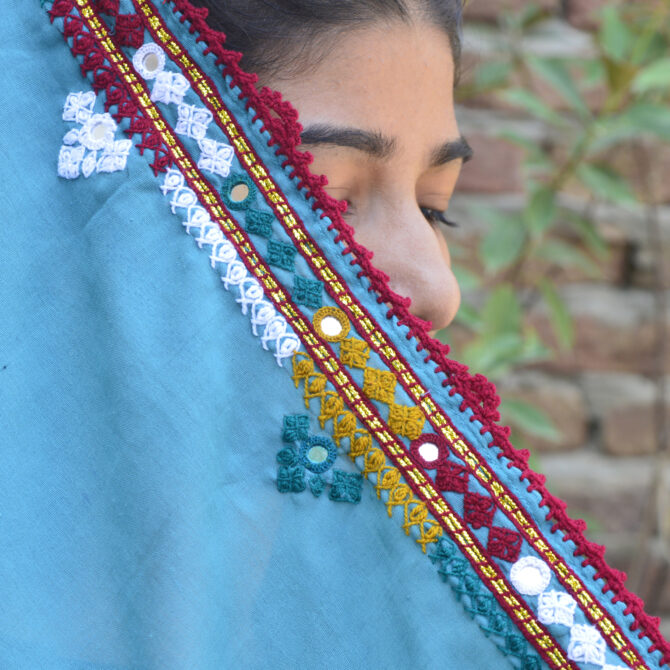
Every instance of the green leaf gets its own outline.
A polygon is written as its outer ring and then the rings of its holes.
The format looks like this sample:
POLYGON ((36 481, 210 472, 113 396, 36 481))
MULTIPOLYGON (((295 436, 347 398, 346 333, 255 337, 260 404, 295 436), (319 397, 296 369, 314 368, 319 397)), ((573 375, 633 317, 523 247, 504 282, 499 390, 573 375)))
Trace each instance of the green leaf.
POLYGON ((512 66, 510 62, 506 61, 492 61, 481 64, 476 70, 474 77, 474 85, 478 91, 495 89, 505 85, 512 70, 512 66))
POLYGON ((534 188, 526 209, 524 213, 524 220, 529 229, 535 233, 541 234, 550 228, 555 219, 556 209, 556 195, 555 191, 545 186, 541 185, 534 188))
POLYGON ((611 59, 616 62, 624 62, 630 53, 634 41, 634 37, 630 29, 622 19, 618 8, 613 6, 606 6, 602 12, 602 20, 600 29, 598 35, 598 41, 604 53, 611 59))
POLYGON ((481 277, 479 273, 472 272, 472 271, 460 264, 454 263, 452 265, 452 270, 456 278, 462 292, 467 293, 479 288, 481 284, 481 277))
POLYGON ((552 441, 557 441, 560 437, 560 432, 548 416, 536 406, 526 401, 509 398, 504 398, 501 403, 501 414, 505 423, 509 423, 514 425, 525 432, 535 436, 552 441))
POLYGON ((577 168, 576 175, 593 194, 601 198, 614 202, 625 204, 635 203, 637 200, 628 183, 619 175, 605 166, 583 163, 577 168))
POLYGON ((518 333, 508 333, 492 339, 478 339, 467 347, 464 352, 464 360, 473 370, 494 378, 498 377, 508 372, 514 364, 516 364, 523 349, 522 339, 518 333))
POLYGON ((503 283, 495 288, 488 297, 486 302, 480 314, 482 325, 482 333, 486 338, 493 339, 510 332, 518 335, 521 325, 522 312, 517 296, 511 284, 503 283))
POLYGON ((462 303, 456 315, 455 320, 458 323, 476 332, 481 328, 481 320, 479 312, 471 305, 467 303, 462 303))
POLYGON ((670 116, 667 105, 645 102, 639 102, 632 105, 620 114, 613 115, 603 119, 595 125, 596 135, 591 147, 591 154, 597 154, 619 143, 643 136, 653 136, 665 141, 670 141, 670 116))
POLYGON ((519 258, 524 247, 527 235, 521 216, 499 213, 493 217, 490 212, 486 217, 491 225, 491 229, 482 239, 479 246, 479 255, 484 264, 486 271, 490 274, 494 274, 514 263, 519 258))
POLYGON ((670 58, 665 58, 655 62, 639 71, 632 83, 632 90, 638 94, 642 94, 652 90, 663 90, 670 89, 670 58))
POLYGON ((530 114, 544 121, 557 125, 565 126, 566 122, 561 116, 547 105, 535 94, 523 89, 512 88, 501 93, 502 99, 509 104, 516 106, 526 111, 530 114))
POLYGON ((539 283, 539 287, 549 311, 550 318, 554 332, 560 347, 564 349, 569 349, 572 345, 574 341, 574 327, 572 319, 567 307, 554 286, 546 279, 541 279, 539 283))
POLYGON ((603 260, 609 251, 607 245, 598 231, 592 220, 587 218, 576 212, 568 210, 564 210, 562 216, 574 227, 589 250, 603 260))
POLYGON ((535 250, 535 255, 539 258, 562 268, 572 266, 580 269, 588 275, 595 278, 601 274, 601 270, 598 264, 597 264, 577 247, 560 240, 552 239, 546 239, 535 250))
POLYGON ((564 60, 556 58, 528 57, 528 63, 533 70, 553 87, 570 106, 584 118, 589 118, 591 113, 567 67, 564 60))

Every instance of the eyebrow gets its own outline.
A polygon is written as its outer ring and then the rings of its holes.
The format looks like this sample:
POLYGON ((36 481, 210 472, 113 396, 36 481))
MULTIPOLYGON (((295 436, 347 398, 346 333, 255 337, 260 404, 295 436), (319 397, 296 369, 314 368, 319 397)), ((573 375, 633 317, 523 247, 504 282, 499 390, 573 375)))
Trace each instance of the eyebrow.
MULTIPOLYGON (((383 159, 389 158, 395 150, 397 143, 395 139, 386 136, 379 132, 350 127, 339 127, 326 124, 315 124, 304 129, 301 134, 302 143, 310 145, 330 145, 356 149, 374 158, 383 159)), ((436 148, 431 155, 430 167, 438 167, 459 158, 466 162, 472 158, 474 152, 465 138, 461 135, 458 139, 448 141, 436 148)))

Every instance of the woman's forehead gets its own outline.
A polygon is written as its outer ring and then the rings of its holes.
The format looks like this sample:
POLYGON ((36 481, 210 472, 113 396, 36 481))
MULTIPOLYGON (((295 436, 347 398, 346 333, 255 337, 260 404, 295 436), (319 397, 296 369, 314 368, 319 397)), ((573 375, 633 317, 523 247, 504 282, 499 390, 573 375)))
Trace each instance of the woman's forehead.
POLYGON ((459 137, 453 106, 453 61, 448 37, 438 28, 430 24, 408 24, 399 21, 383 25, 374 25, 344 34, 330 49, 328 57, 302 76, 274 82, 265 82, 280 89, 299 111, 301 123, 306 127, 317 125, 374 132, 394 143, 401 154, 410 149, 432 153, 436 146, 459 137))

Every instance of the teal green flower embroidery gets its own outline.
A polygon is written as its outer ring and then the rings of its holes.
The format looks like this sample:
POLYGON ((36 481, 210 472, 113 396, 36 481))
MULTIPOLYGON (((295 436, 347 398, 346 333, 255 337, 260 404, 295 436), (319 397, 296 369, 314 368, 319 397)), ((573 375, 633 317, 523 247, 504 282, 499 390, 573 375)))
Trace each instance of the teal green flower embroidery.
POLYGON ((347 472, 332 468, 338 456, 336 445, 329 437, 309 435, 309 416, 301 414, 283 416, 282 439, 286 443, 275 456, 278 464, 277 479, 277 489, 282 493, 302 493, 307 487, 316 499, 329 487, 328 499, 338 502, 360 503, 364 478, 361 474, 347 472))

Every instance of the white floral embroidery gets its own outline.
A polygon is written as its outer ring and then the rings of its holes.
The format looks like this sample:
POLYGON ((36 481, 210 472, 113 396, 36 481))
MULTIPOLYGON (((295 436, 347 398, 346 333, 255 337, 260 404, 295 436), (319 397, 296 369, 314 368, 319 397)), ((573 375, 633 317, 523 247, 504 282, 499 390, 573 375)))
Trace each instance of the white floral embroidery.
POLYGON ((107 148, 113 145, 115 132, 117 125, 109 113, 103 114, 94 114, 85 122, 79 133, 79 142, 88 149, 95 150, 107 148))
POLYGON ((128 155, 133 142, 128 139, 121 139, 113 142, 110 146, 105 148, 97 162, 96 167, 96 172, 113 172, 124 169, 126 164, 128 155))
POLYGON ((207 109, 193 105, 185 104, 180 104, 178 108, 178 120, 175 128, 176 132, 197 140, 202 140, 205 136, 209 125, 213 117, 212 113, 207 109))
POLYGON ((590 625, 576 624, 571 628, 570 635, 570 639, 567 652, 569 658, 575 662, 590 663, 602 666, 605 662, 606 643, 595 627, 590 625))
POLYGON ((541 622, 545 624, 562 624, 571 627, 574 622, 574 614, 576 606, 576 601, 568 594, 564 592, 551 590, 543 592, 539 597, 538 604, 538 617, 541 622))
POLYGON ((211 248, 210 259, 211 266, 222 272, 221 280, 227 290, 235 290, 238 294, 236 301, 241 306, 242 314, 249 315, 254 335, 260 337, 261 344, 265 350, 272 348, 277 363, 282 367, 284 359, 290 359, 301 346, 300 341, 284 318, 265 297, 262 286, 248 271, 231 242, 225 238, 219 226, 213 222, 205 209, 198 204, 196 195, 187 185, 182 174, 171 167, 166 173, 161 189, 163 194, 170 197, 170 207, 175 214, 178 209, 185 210, 187 219, 183 224, 187 232, 194 237, 199 247, 209 246, 211 248))
POLYGON ((88 153, 84 158, 82 162, 81 169, 82 174, 87 178, 92 174, 95 169, 97 162, 97 151, 93 150, 88 153))
POLYGON ((184 96, 190 87, 188 80, 182 74, 164 71, 157 73, 151 95, 151 100, 155 102, 162 102, 168 104, 181 104, 184 96))
POLYGON ((82 146, 73 147, 67 146, 61 146, 58 158, 58 176, 67 179, 74 179, 78 177, 80 173, 80 166, 84 156, 85 148, 82 146))
POLYGON ((512 566, 510 574, 510 579, 517 590, 524 595, 538 595, 544 591, 549 584, 551 577, 551 573, 545 562, 535 557, 527 556, 520 559, 512 566))
POLYGON ((133 57, 133 64, 138 73, 146 80, 155 79, 164 69, 166 60, 164 51, 156 44, 152 42, 149 42, 144 44, 138 49, 133 57))
POLYGON ((74 179, 82 175, 87 178, 94 173, 113 172, 124 169, 132 143, 130 139, 114 140, 117 124, 109 113, 93 114, 93 109, 96 99, 95 93, 90 92, 69 93, 64 106, 63 118, 82 124, 81 127, 72 128, 65 134, 58 158, 58 176, 68 179, 74 179))
POLYGON ((79 92, 73 92, 68 95, 65 102, 62 118, 67 121, 74 121, 78 123, 84 123, 91 117, 96 99, 96 95, 93 91, 79 92))
POLYGON ((219 175, 223 177, 227 177, 230 171, 234 156, 234 150, 230 145, 206 138, 202 138, 199 142, 201 153, 197 166, 199 169, 203 169, 219 175))
POLYGON ((68 146, 75 145, 79 141, 79 137, 80 129, 76 128, 69 130, 63 138, 63 144, 68 146))

